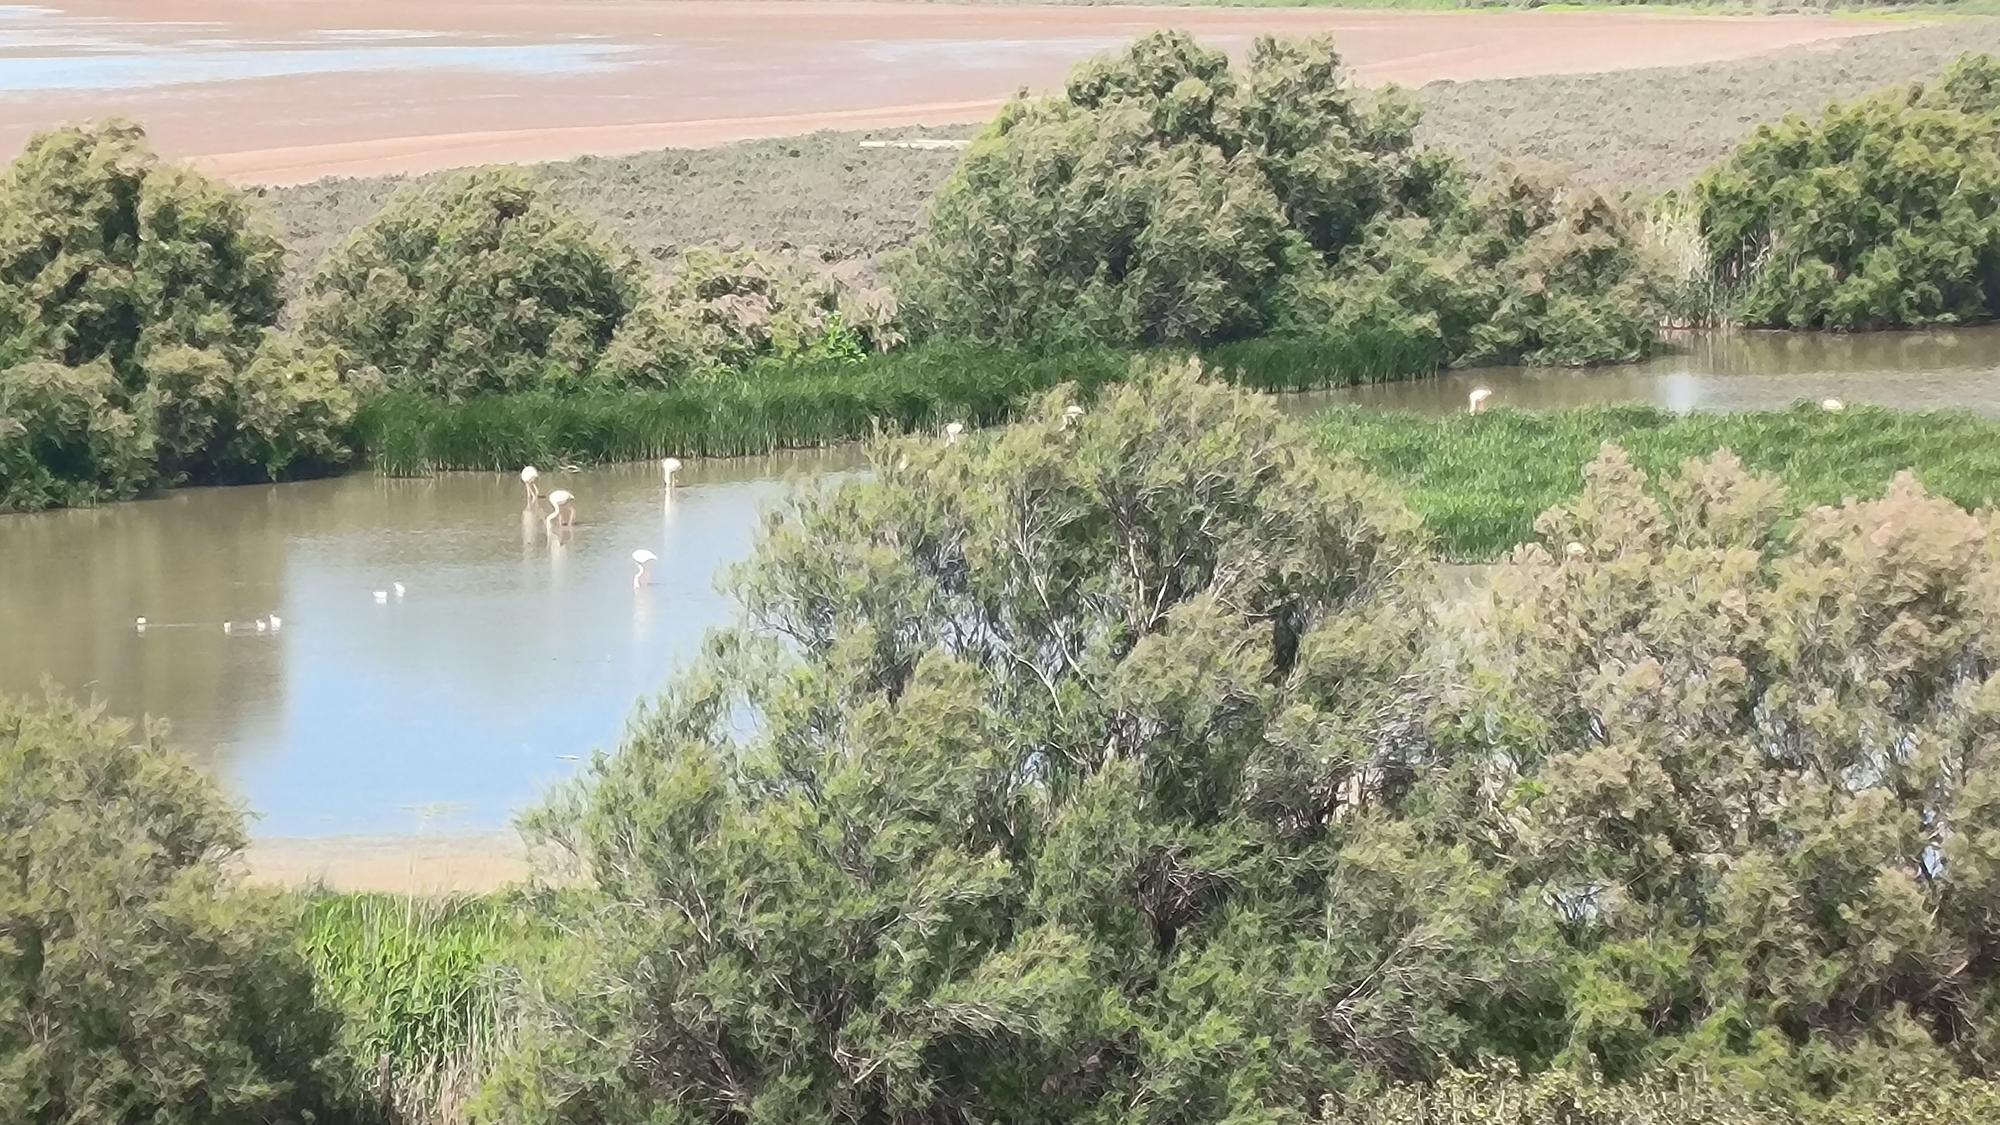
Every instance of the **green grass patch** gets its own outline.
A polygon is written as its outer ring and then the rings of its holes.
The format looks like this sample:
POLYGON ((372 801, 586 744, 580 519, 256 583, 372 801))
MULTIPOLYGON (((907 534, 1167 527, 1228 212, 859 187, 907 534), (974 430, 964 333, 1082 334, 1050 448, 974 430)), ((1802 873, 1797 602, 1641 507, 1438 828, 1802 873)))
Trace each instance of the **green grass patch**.
POLYGON ((404 1109, 448 1105, 470 1092, 493 1054, 508 974, 543 954, 558 936, 537 918, 544 916, 513 895, 426 897, 380 894, 323 894, 305 900, 300 939, 323 1001, 341 1016, 346 1049, 362 1072, 357 1079, 404 1109))
POLYGON ((1532 538, 1536 515, 1578 494, 1582 470, 1606 442, 1618 444, 1652 475, 1726 447, 1750 467, 1782 478, 1795 509, 1880 494, 1896 472, 1911 468, 1927 488, 1969 508, 1992 503, 2000 493, 2000 424, 1963 412, 1911 413, 1855 406, 1837 414, 1806 404, 1788 411, 1680 416, 1648 407, 1624 406, 1544 413, 1507 410, 1439 419, 1338 407, 1315 420, 1315 431, 1328 449, 1345 452, 1401 488, 1432 529, 1444 556, 1459 561, 1487 561, 1532 538))
MULTIPOLYGON (((919 347, 855 363, 825 362, 766 365, 749 373, 693 381, 665 391, 492 397, 452 402, 412 393, 387 394, 365 407, 356 423, 356 445, 379 472, 411 476, 441 469, 504 470, 527 464, 579 464, 676 456, 738 456, 814 447, 937 426, 951 420, 985 426, 1008 420, 1031 396, 1063 383, 1076 383, 1085 395, 1127 376, 1135 361, 1148 357, 1110 349, 1050 355, 963 346, 919 347)), ((1435 352, 1391 335, 1335 338, 1265 338, 1220 347, 1205 354, 1214 369, 1239 386, 1274 392, 1346 386, 1431 374, 1438 367, 1435 352)))

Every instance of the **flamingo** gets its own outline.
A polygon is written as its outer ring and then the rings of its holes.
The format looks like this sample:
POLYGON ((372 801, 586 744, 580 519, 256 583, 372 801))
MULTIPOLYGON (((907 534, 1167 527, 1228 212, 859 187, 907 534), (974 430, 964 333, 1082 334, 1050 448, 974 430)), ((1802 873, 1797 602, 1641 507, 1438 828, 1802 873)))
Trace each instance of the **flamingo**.
POLYGON ((1490 388, 1482 386, 1473 390, 1468 397, 1468 413, 1476 414, 1482 412, 1486 403, 1493 393, 1490 388))
POLYGON ((643 548, 632 551, 631 557, 635 563, 636 567, 633 583, 635 589, 648 584, 648 567, 658 558, 654 552, 643 548))
POLYGON ((954 421, 943 427, 947 444, 955 443, 961 436, 965 428, 963 423, 954 421))
POLYGON ((531 504, 539 498, 539 490, 537 482, 539 477, 539 472, 534 466, 528 465, 521 470, 520 475, 528 501, 531 504))
POLYGON ((562 526, 567 527, 573 525, 574 509, 570 506, 573 496, 569 491, 558 489, 549 493, 547 498, 551 505, 551 511, 545 519, 545 530, 551 530, 559 520, 562 526))
POLYGON ((672 488, 675 484, 675 477, 682 467, 682 462, 677 458, 669 457, 663 459, 660 463, 665 487, 672 488))
POLYGON ((1839 412, 1844 410, 1844 403, 1838 398, 1829 397, 1823 400, 1821 404, 1822 409, 1827 412, 1839 412))
POLYGON ((1064 408, 1062 428, 1066 430, 1072 427, 1086 413, 1082 405, 1072 404, 1064 408))

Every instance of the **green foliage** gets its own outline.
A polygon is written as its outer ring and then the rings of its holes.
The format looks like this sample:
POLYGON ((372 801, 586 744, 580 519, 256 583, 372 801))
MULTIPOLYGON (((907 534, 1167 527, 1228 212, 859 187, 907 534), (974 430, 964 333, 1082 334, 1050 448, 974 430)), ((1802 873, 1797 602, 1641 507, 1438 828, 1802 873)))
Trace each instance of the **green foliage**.
POLYGON ((823 359, 856 360, 869 352, 885 351, 900 342, 891 313, 880 301, 800 262, 743 251, 690 250, 667 283, 653 293, 620 325, 597 368, 597 384, 608 387, 668 387, 691 375, 713 375, 741 371, 766 360, 823 359))
POLYGON ((1606 441, 1621 446, 1641 468, 1657 473, 1719 448, 1731 449, 1751 467, 1785 482, 1791 512, 1853 496, 1873 496, 1896 472, 1911 468, 1932 491, 1968 506, 2000 502, 2000 427, 1988 419, 1952 412, 1909 412, 1862 406, 1830 413, 1813 404, 1786 411, 1678 415, 1645 406, 1618 406, 1539 413, 1503 409, 1435 418, 1350 408, 1329 411, 1314 423, 1321 446, 1358 461, 1396 486, 1422 515, 1445 556, 1462 560, 1491 560, 1532 537, 1537 514, 1571 496, 1577 487, 1577 471, 1606 441))
POLYGON ((1745 323, 1796 328, 1874 328, 1958 322, 1986 318, 2000 310, 2000 121, 1994 103, 1996 62, 1987 56, 1965 56, 1930 91, 1918 86, 1831 108, 1815 123, 1796 117, 1760 128, 1730 159, 1703 177, 1692 189, 1715 272, 1742 291, 1735 312, 1745 323))
POLYGON ((156 482, 260 480, 335 467, 349 455, 343 441, 358 400, 326 355, 301 353, 268 327, 277 319, 283 251, 239 193, 185 169, 156 162, 137 126, 114 124, 39 133, 0 179, 0 363, 0 512, 128 498, 156 482))
POLYGON ((142 389, 140 370, 150 350, 182 346, 247 350, 280 312, 284 248, 252 212, 243 194, 184 168, 159 163, 136 124, 113 122, 102 126, 61 128, 37 134, 0 180, 0 366, 43 359, 78 367, 105 358, 132 394, 142 389))
MULTIPOLYGON (((656 392, 488 396, 455 403, 422 394, 391 393, 364 404, 355 421, 357 441, 378 471, 412 476, 440 469, 511 469, 523 464, 602 462, 680 456, 754 455, 941 426, 950 421, 987 425, 1013 418, 1034 395, 1070 382, 1087 395, 1128 378, 1140 354, 1095 348, 1052 355, 968 345, 929 344, 868 357, 834 356, 760 365, 743 377, 688 379, 656 392)), ((1388 334, 1356 332, 1337 337, 1267 337, 1214 348, 1207 357, 1223 377, 1238 385, 1272 391, 1347 386, 1407 376, 1436 362, 1429 350, 1388 334)))
POLYGON ((454 398, 484 393, 572 389, 584 379, 644 292, 644 272, 629 252, 548 201, 524 175, 509 170, 465 173, 402 194, 326 260, 309 283, 304 331, 309 343, 337 345, 355 362, 375 367, 394 385, 454 398))
POLYGON ((1424 198, 1445 167, 1412 147, 1415 112, 1393 92, 1368 102, 1347 84, 1330 40, 1258 40, 1241 72, 1181 32, 1161 32, 1141 39, 1122 55, 1078 67, 1062 96, 1014 101, 975 143, 930 207, 926 228, 899 274, 899 291, 927 330, 966 338, 1038 345, 1200 343, 1254 336, 1285 322, 1294 290, 1359 238, 1374 216, 1424 198))
POLYGON ((1725 453, 1652 481, 1613 448, 1492 577, 1490 600, 1441 610, 1420 522, 1367 474, 1318 454, 1263 403, 1173 367, 1109 388, 1078 418, 1059 389, 1011 429, 878 447, 869 478, 802 497, 768 522, 755 559, 737 578, 746 616, 531 825, 584 862, 591 884, 565 921, 581 939, 532 978, 483 1113, 509 1124, 775 1121, 1260 1122, 1728 1125, 1975 1119, 1992 1105, 1996 1043, 2000 788, 1986 750, 2000 705, 1995 527, 1902 477, 1881 497, 1806 510, 1725 453))
POLYGON ((1931 496, 1905 474, 1880 498, 1812 508, 1784 529, 1785 489, 1722 451, 1654 483, 1611 446, 1587 469, 1583 494, 1536 521, 1541 541, 1509 556, 1439 709, 1438 748, 1452 768, 1433 809, 1453 831, 1505 856, 1517 880, 1559 920, 1568 1000, 1558 1059, 1618 1076, 1697 1064, 1735 1088, 1798 1101, 1913 1068, 1988 1071, 1994 1062, 1993 966, 1982 959, 1996 937, 1996 766, 1987 750, 2000 703, 2000 616, 1996 616, 1994 519, 1931 496))
POLYGON ((1351 1026, 1395 1051, 1400 1017, 1490 992, 1469 979, 1473 962, 1500 963, 1505 944, 1423 961, 1424 976, 1371 982, 1369 933, 1395 935, 1495 890, 1447 856, 1428 857, 1410 884, 1393 846, 1372 846, 1354 870, 1355 903, 1325 947, 1294 944, 1321 916, 1294 912, 1287 887, 1324 886, 1342 842, 1330 826, 1344 789, 1314 776, 1324 750, 1342 774, 1400 730, 1426 571, 1417 522, 1359 474, 1325 466, 1267 404, 1171 369, 1111 390, 1074 423, 1059 392, 1012 430, 951 445, 924 439, 879 450, 874 481, 807 498, 770 527, 742 587, 753 628, 728 637, 539 821, 587 860, 603 900, 578 963, 547 981, 493 1107, 504 1121, 636 1121, 974 1119, 1061 1122, 1128 1098, 1218 1118, 1268 1077, 1272 1099, 1320 1080, 1263 1039, 1310 1037, 1298 1014, 1351 992, 1351 1026), (1312 730, 1346 731, 1339 746, 1306 747, 1312 730))
POLYGON ((1657 267, 1642 254, 1632 216, 1594 191, 1570 189, 1552 180, 1504 171, 1461 206, 1440 207, 1436 216, 1394 219, 1354 251, 1343 274, 1323 292, 1334 335, 1376 330, 1405 336, 1449 361, 1577 365, 1633 360, 1653 349, 1662 312, 1657 267))
POLYGON ((367 1081, 388 1086, 382 1093, 410 1120, 459 1121, 463 1102, 485 1076, 499 1031, 508 972, 532 962, 552 939, 538 919, 543 902, 499 896, 431 899, 384 895, 317 895, 305 904, 302 943, 320 998, 342 1018, 345 1053, 368 1070, 367 1081))
POLYGON ((0 1119, 25 1125, 243 1125, 330 1120, 322 1063, 332 1048, 333 1026, 313 1004, 311 979, 291 948, 277 901, 238 889, 233 871, 244 840, 241 819, 210 781, 148 734, 135 741, 127 726, 56 698, 41 706, 0 698, 0 831, 7 874, 0 882, 0 1119))
POLYGON ((83 367, 67 367, 53 362, 33 362, 0 370, 0 511, 29 511, 133 496, 154 478, 151 444, 142 423, 121 407, 122 388, 105 360, 83 367))

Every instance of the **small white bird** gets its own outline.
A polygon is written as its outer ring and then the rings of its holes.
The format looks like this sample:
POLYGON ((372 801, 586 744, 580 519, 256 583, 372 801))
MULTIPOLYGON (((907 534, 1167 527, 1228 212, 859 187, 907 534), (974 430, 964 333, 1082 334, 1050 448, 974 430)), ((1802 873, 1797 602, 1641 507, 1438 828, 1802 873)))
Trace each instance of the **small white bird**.
POLYGON ((539 472, 534 466, 528 465, 521 470, 520 476, 529 503, 533 503, 539 496, 538 482, 539 472))
POLYGON ((400 581, 392 583, 392 589, 397 599, 401 599, 406 594, 406 587, 400 581))
POLYGON ((222 630, 225 634, 229 634, 233 633, 233 622, 225 621, 222 625, 222 630))
POLYGON ((1482 386, 1473 390, 1468 397, 1468 412, 1474 414, 1480 413, 1493 393, 1490 388, 1482 386))
POLYGON ((550 528, 559 521, 565 527, 572 525, 574 521, 574 509, 570 506, 573 499, 572 494, 566 490, 557 489, 549 493, 547 498, 551 506, 551 512, 545 519, 545 530, 550 528))
POLYGON ((963 423, 954 421, 944 427, 947 444, 955 443, 961 436, 965 428, 963 423))
POLYGON ((268 627, 267 619, 259 618, 254 621, 255 628, 258 633, 263 633, 267 631, 268 627))
POLYGON ((1822 401, 1821 406, 1824 411, 1831 412, 1839 412, 1844 410, 1844 403, 1838 398, 1829 397, 1822 401))
POLYGON ((389 593, 385 590, 374 590, 373 595, 374 601, 379 604, 387 603, 389 593))
POLYGON ((1066 430, 1072 427, 1085 414, 1085 410, 1081 405, 1071 404, 1064 409, 1062 427, 1066 430))
POLYGON ((282 627, 282 618, 276 614, 272 614, 269 618, 269 623, 271 631, 276 632, 282 627))
POLYGON ((1579 542, 1572 541, 1567 544, 1565 551, 1569 558, 1578 559, 1584 557, 1586 553, 1586 548, 1579 542))
POLYGON ((633 583, 635 589, 648 584, 648 571, 650 564, 657 560, 657 555, 653 552, 643 548, 632 551, 631 557, 636 565, 633 583))
POLYGON ((675 477, 682 467, 682 462, 677 458, 669 457, 664 459, 660 462, 664 484, 670 488, 675 485, 675 477))
POLYGON ((135 617, 135 629, 140 632, 146 631, 147 623, 147 618, 143 616, 135 617))

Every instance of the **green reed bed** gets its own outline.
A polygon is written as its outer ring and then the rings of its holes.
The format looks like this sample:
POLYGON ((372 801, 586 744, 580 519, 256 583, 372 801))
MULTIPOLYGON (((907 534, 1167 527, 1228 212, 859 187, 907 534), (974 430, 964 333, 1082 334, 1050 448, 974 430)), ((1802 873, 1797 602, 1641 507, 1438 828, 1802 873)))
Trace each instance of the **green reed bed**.
POLYGON ((1532 537, 1535 516, 1579 492, 1582 469, 1607 441, 1618 444, 1644 469, 1653 474, 1724 447, 1733 451, 1751 468, 1779 476, 1795 509, 1880 494, 1896 472, 1911 468, 1928 489, 1969 507, 1992 503, 2000 493, 2000 423, 1961 412, 1911 413, 1857 406, 1838 413, 1803 404, 1787 411, 1679 416, 1639 405, 1539 413, 1508 410, 1439 419, 1338 407, 1315 420, 1316 435, 1331 449, 1344 451, 1401 488, 1432 529, 1444 556, 1461 561, 1491 560, 1532 537))
POLYGON ((528 905, 513 895, 427 897, 381 894, 328 894, 311 896, 304 904, 301 941, 323 1001, 341 1017, 347 1049, 362 1072, 358 1080, 391 1103, 406 1121, 442 1119, 472 1091, 493 1056, 509 974, 547 949, 556 938, 528 905))
MULTIPOLYGON (((1086 397, 1105 384, 1123 379, 1142 355, 1107 349, 1048 355, 958 345, 921 347, 857 362, 826 361, 767 365, 745 373, 700 379, 660 391, 502 396, 452 402, 408 392, 392 392, 366 405, 356 423, 356 443, 379 472, 408 476, 443 469, 502 470, 529 464, 587 463, 675 456, 736 456, 836 444, 886 432, 906 432, 954 420, 983 426, 1007 420, 1032 396, 1062 383, 1075 383, 1086 397)), ((1431 374, 1438 365, 1433 349, 1386 335, 1333 338, 1267 338, 1228 345, 1206 352, 1205 359, 1227 379, 1256 390, 1285 391, 1354 385, 1431 374)))

